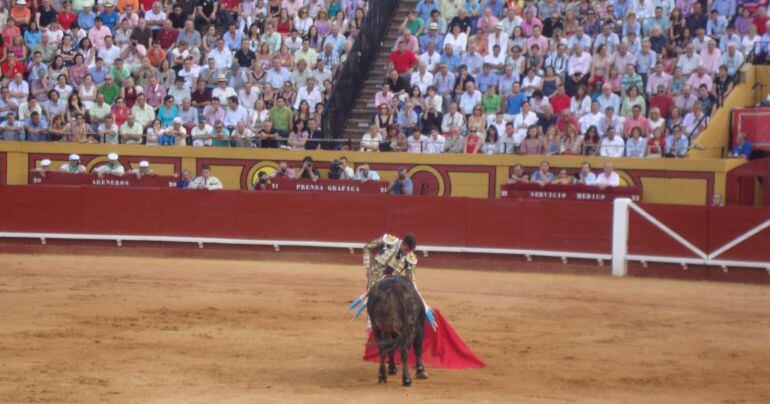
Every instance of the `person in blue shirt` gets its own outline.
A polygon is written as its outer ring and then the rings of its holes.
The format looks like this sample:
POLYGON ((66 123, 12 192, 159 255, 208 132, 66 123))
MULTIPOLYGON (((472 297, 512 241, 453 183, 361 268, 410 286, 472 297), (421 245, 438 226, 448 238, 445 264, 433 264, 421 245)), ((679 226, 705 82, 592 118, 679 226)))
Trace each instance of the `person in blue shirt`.
POLYGON ((29 27, 24 33, 23 38, 25 43, 29 49, 33 49, 41 42, 42 34, 37 25, 33 20, 29 26, 29 27))
POLYGON ((237 29, 237 24, 234 22, 229 25, 229 28, 227 32, 223 34, 223 39, 225 43, 225 46, 233 52, 235 52, 241 49, 242 42, 244 38, 242 31, 237 29))
POLYGON ((428 33, 422 35, 419 39, 419 46, 421 52, 426 52, 428 48, 428 43, 433 43, 436 47, 435 46, 436 51, 440 53, 443 52, 443 41, 444 37, 438 34, 438 24, 434 22, 429 24, 429 28, 428 33))
POLYGON ((539 169, 532 174, 531 178, 531 182, 536 183, 542 186, 545 186, 552 182, 554 178, 553 172, 550 172, 550 167, 548 161, 542 161, 539 169))
POLYGON ((421 0, 417 5, 415 9, 419 14, 422 19, 426 22, 430 20, 431 12, 434 10, 439 10, 438 0, 421 0))
POLYGON ((444 48, 444 53, 440 59, 440 63, 447 65, 450 72, 456 72, 461 63, 461 59, 459 55, 454 53, 454 49, 451 45, 447 44, 444 48))
POLYGON ((498 79, 497 73, 492 71, 491 66, 488 62, 483 64, 482 72, 476 76, 476 82, 481 92, 484 94, 489 86, 496 87, 498 79))
POLYGON ((95 62, 95 66, 89 69, 89 73, 91 74, 94 84, 99 85, 103 83, 106 76, 110 71, 104 66, 104 62, 102 58, 96 56, 95 62))
POLYGON ((394 195, 412 195, 413 191, 413 183, 411 179, 407 176, 407 172, 406 168, 400 167, 397 172, 397 178, 389 185, 388 189, 388 193, 394 195))
POLYGON ((182 175, 178 175, 177 188, 182 189, 186 189, 190 186, 189 185, 192 180, 191 172, 187 169, 184 169, 181 174, 182 175))
POLYGON ((672 128, 674 133, 667 136, 664 147, 664 154, 668 157, 685 157, 688 151, 689 145, 689 139, 684 135, 682 127, 680 125, 676 125, 672 128))
POLYGON ((616 19, 623 20, 626 16, 630 6, 632 5, 630 0, 614 0, 615 16, 616 19))
POLYGON ((90 30, 94 25, 96 14, 92 11, 90 6, 85 6, 82 11, 78 15, 77 20, 79 28, 85 31, 90 30))
POLYGON ((503 0, 487 0, 483 7, 483 9, 490 8, 492 12, 492 13, 496 18, 500 19, 502 15, 504 7, 503 0))
POLYGON ((520 91, 520 83, 514 83, 512 89, 512 93, 508 97, 506 104, 507 104, 506 113, 512 115, 516 115, 520 114, 521 110, 521 105, 527 101, 527 95, 523 92, 520 91))
POLYGON ((114 31, 120 18, 120 15, 114 11, 113 4, 109 1, 104 5, 104 9, 99 15, 102 19, 103 24, 108 27, 112 31, 114 31))
POLYGON ((732 150, 731 157, 735 158, 739 158, 750 159, 752 152, 752 146, 750 142, 749 142, 745 133, 739 133, 737 137, 736 142, 732 150))
POLYGON ((24 120, 24 126, 26 130, 26 141, 35 142, 49 141, 48 132, 48 122, 43 118, 39 112, 33 111, 30 117, 24 120))
POLYGON ((736 14, 736 0, 713 0, 712 5, 712 10, 717 11, 720 16, 730 17, 736 14))

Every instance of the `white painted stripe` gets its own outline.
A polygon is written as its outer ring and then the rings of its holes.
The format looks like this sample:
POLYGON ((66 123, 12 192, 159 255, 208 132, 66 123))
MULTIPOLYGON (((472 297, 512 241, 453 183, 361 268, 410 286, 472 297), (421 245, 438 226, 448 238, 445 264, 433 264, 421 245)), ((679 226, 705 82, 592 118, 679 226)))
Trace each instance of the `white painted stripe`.
POLYGON ((704 260, 707 259, 707 254, 695 246, 687 240, 654 217, 633 202, 629 206, 643 217, 684 246, 704 260))
POLYGON ((726 244, 721 247, 708 255, 708 259, 713 259, 727 251, 770 226, 770 218, 768 220, 757 226, 726 244))

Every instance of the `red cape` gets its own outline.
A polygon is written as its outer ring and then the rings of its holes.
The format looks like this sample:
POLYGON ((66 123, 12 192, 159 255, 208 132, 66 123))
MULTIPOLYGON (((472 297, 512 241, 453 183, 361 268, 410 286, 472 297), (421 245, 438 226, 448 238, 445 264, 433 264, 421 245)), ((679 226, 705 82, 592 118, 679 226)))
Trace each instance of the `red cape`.
MULTIPOLYGON (((438 310, 434 308, 433 312, 438 328, 435 332, 426 319, 425 328, 425 336, 423 342, 423 364, 427 367, 451 369, 462 369, 479 368, 485 366, 485 362, 473 353, 438 310)), ((373 345, 374 341, 372 331, 369 329, 368 341, 365 348, 364 361, 379 362, 379 353, 377 347, 373 345)), ((408 365, 413 368, 417 365, 413 350, 410 350, 408 365)), ((401 364, 400 355, 396 354, 395 358, 397 363, 401 364)))

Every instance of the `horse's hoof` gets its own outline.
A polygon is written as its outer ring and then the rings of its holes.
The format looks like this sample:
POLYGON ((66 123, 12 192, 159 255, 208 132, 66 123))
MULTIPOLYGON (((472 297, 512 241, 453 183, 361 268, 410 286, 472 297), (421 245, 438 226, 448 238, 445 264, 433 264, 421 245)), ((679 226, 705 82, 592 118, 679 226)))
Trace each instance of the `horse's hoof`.
POLYGON ((408 378, 403 380, 403 385, 404 387, 408 387, 412 385, 412 380, 408 378))
POLYGON ((378 380, 378 384, 387 384, 387 378, 385 377, 379 377, 378 380))
POLYGON ((417 379, 421 379, 423 380, 428 379, 426 372, 423 370, 424 371, 419 371, 416 373, 416 377, 417 379))
POLYGON ((389 367, 388 374, 392 375, 396 375, 398 371, 398 369, 395 365, 394 367, 390 368, 389 367))

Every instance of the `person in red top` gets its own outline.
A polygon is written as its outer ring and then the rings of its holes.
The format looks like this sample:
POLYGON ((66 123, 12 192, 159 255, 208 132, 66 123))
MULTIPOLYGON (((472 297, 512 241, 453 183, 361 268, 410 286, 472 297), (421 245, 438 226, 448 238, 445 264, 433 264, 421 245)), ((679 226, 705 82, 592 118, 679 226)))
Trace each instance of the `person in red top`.
POLYGON ((163 28, 158 31, 156 35, 156 40, 160 45, 166 53, 170 52, 174 45, 175 45, 178 34, 177 30, 173 28, 171 20, 166 20, 163 24, 163 28))
POLYGON ((2 63, 0 67, 3 77, 9 80, 13 78, 16 73, 21 73, 23 76, 26 72, 26 68, 24 64, 17 60, 16 55, 12 52, 8 52, 6 61, 2 63))
POLYGON ((72 6, 70 2, 65 2, 65 9, 58 14, 57 20, 62 29, 66 31, 71 29, 71 24, 77 20, 77 14, 72 11, 72 6))
POLYGON ((556 121, 556 127, 559 132, 566 132, 568 126, 573 126, 577 130, 580 126, 578 120, 573 116, 568 107, 562 111, 562 113, 556 121))
POLYGON ((239 4, 239 0, 221 0, 220 4, 221 6, 222 11, 228 11, 230 14, 232 16, 238 12, 239 4))
POLYGON ((410 72, 413 67, 417 65, 418 61, 414 54, 408 50, 406 50, 406 44, 402 41, 398 43, 397 50, 393 51, 389 57, 388 61, 393 63, 394 67, 399 74, 402 75, 410 72))
POLYGON ((667 119, 670 112, 674 107, 674 101, 672 97, 666 93, 665 86, 661 84, 657 88, 657 93, 653 95, 649 98, 649 104, 650 110, 654 108, 658 108, 660 112, 661 118, 667 119))
POLYGON ((760 6, 757 10, 755 14, 753 23, 756 27, 757 33, 760 37, 766 33, 766 24, 770 18, 767 14, 766 7, 760 6))
POLYGON ((649 124, 647 118, 641 114, 641 107, 638 105, 634 105, 632 109, 632 115, 626 118, 624 125, 624 130, 626 137, 630 136, 633 129, 637 127, 641 130, 641 135, 645 138, 648 134, 649 128, 649 124))
POLYGON ((551 96, 550 102, 555 115, 561 115, 563 110, 569 110, 570 108, 571 101, 570 97, 566 95, 565 90, 563 85, 559 85, 554 95, 551 96))
MULTIPOLYGON (((136 11, 142 10, 140 11, 144 12, 148 12, 153 9, 152 8, 153 3, 157 0, 139 0, 139 10, 136 11)), ((142 14, 141 12, 140 15, 142 14)))
POLYGON ((2 35, 5 45, 8 46, 12 44, 12 39, 17 36, 21 36, 21 31, 19 27, 15 23, 13 19, 9 18, 6 23, 6 27, 2 29, 2 35))

